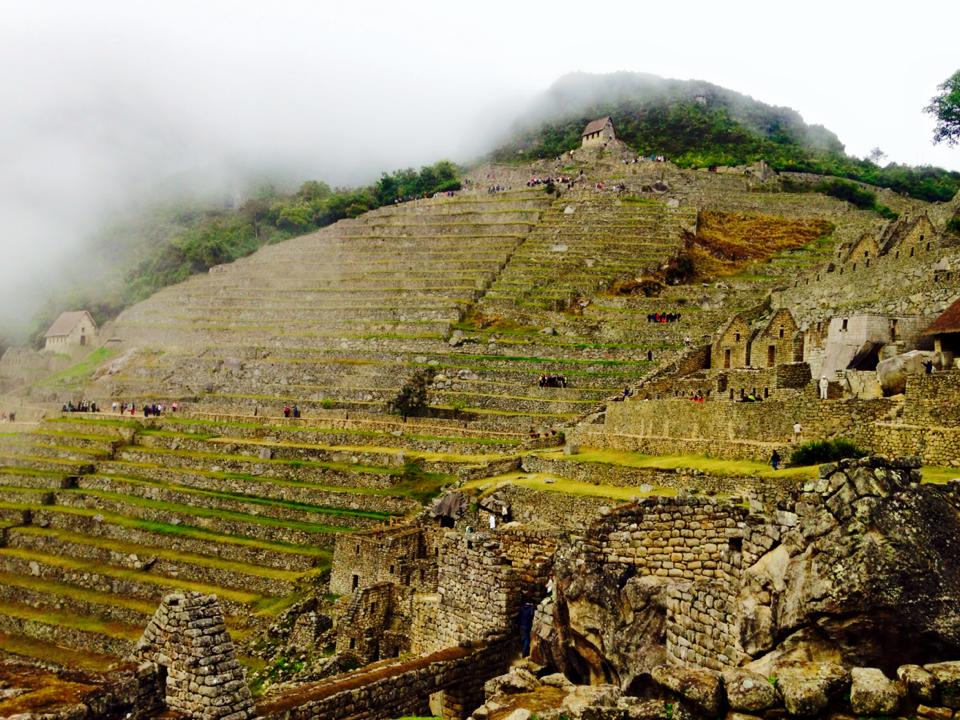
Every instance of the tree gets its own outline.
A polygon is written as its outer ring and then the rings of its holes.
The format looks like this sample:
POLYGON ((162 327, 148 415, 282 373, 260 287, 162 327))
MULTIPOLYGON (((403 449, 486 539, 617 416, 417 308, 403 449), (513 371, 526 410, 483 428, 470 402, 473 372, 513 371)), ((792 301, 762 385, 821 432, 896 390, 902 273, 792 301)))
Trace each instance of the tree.
POLYGON ((934 144, 945 142, 951 146, 956 145, 960 140, 960 69, 938 87, 939 94, 933 97, 930 104, 923 110, 935 117, 936 123, 933 140, 934 144))
POLYGON ((867 159, 875 165, 879 166, 883 159, 887 157, 887 154, 878 147, 874 147, 867 156, 867 159))
POLYGON ((431 367, 427 367, 416 371, 411 377, 401 388, 396 397, 388 403, 388 409, 393 412, 402 416, 405 421, 408 416, 417 416, 425 413, 428 406, 428 391, 437 371, 431 367))

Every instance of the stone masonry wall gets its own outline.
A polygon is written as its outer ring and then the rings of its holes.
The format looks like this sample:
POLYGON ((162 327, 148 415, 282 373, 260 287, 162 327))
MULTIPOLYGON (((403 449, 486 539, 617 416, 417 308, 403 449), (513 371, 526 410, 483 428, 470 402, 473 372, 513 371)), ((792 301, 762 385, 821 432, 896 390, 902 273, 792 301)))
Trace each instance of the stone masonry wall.
POLYGON ((502 636, 511 632, 520 603, 521 589, 520 575, 509 563, 495 534, 481 533, 462 534, 451 531, 445 535, 439 558, 438 591, 440 597, 436 633, 436 648, 452 647, 463 641, 473 641, 502 636))
POLYGON ((243 667, 238 662, 234 645, 226 629, 223 614, 216 596, 197 593, 175 593, 165 597, 137 644, 133 654, 136 659, 153 663, 166 672, 166 705, 171 710, 199 720, 248 720, 254 717, 254 708, 243 667))
POLYGON ((500 530, 497 536, 503 550, 503 554, 518 573, 522 600, 536 603, 543 597, 552 569, 553 557, 560 539, 559 533, 555 531, 540 530, 516 525, 508 525, 500 530))

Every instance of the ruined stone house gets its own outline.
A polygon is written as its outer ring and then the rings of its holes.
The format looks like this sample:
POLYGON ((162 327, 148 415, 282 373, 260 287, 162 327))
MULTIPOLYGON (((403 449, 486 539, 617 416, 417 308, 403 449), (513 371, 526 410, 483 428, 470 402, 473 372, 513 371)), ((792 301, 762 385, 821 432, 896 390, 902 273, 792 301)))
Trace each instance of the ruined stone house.
POLYGON ((47 331, 45 335, 45 351, 58 352, 67 351, 79 347, 91 346, 97 338, 97 325, 87 310, 62 312, 47 331))
POLYGON ((748 318, 742 314, 736 314, 721 329, 718 336, 711 349, 711 368, 718 369, 744 368, 749 366, 750 352, 750 323, 748 318))
POLYGON ((926 213, 914 218, 905 218, 890 225, 880 238, 880 254, 891 254, 895 259, 906 258, 911 258, 934 249, 937 245, 937 231, 928 217, 926 213))
POLYGON ((924 321, 918 316, 891 316, 875 314, 854 314, 832 318, 823 333, 824 323, 818 323, 807 329, 802 359, 810 364, 812 373, 816 378, 825 375, 832 378, 846 370, 875 370, 884 346, 895 346, 898 352, 914 348, 918 342, 924 321))
MULTIPOLYGON (((752 354, 749 359, 750 365, 754 367, 774 367, 779 364, 795 362, 799 359, 795 350, 795 342, 797 337, 798 327, 791 312, 784 307, 775 312, 769 320, 754 336, 751 341, 752 354)), ((802 347, 799 354, 802 358, 802 347)))
POLYGON ((955 358, 960 356, 960 298, 954 302, 923 332, 924 336, 933 338, 934 352, 939 355, 940 366, 944 368, 951 367, 955 358))
POLYGON ((587 124, 581 135, 582 147, 587 147, 600 146, 616 138, 612 120, 608 115, 594 120, 587 124))

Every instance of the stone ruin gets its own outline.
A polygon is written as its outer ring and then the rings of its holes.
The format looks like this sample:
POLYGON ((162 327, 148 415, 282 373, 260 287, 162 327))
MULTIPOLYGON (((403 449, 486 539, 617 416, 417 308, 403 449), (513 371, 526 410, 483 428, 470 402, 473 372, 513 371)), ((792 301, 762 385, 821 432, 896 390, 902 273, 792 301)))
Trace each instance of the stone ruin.
POLYGON ((255 710, 244 669, 238 661, 234 645, 226 629, 223 613, 216 596, 190 592, 171 594, 165 597, 133 651, 133 659, 157 666, 157 682, 163 705, 170 710, 198 720, 249 720, 255 716, 255 710))

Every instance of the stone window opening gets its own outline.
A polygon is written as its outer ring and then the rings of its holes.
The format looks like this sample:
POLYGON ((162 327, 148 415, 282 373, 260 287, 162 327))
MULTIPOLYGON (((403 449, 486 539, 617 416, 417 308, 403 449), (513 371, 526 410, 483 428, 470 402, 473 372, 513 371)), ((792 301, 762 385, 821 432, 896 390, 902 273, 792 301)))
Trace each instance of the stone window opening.
POLYGON ((867 258, 864 262, 864 266, 867 267, 871 266, 870 265, 870 260, 868 259, 867 258))
POLYGON ((765 387, 764 390, 764 399, 769 398, 769 388, 765 387))
POLYGON ((853 272, 855 272, 857 268, 857 264, 853 262, 851 270, 853 272))
POLYGON ((842 267, 841 265, 839 272, 840 275, 843 275, 844 271, 843 265, 842 267))
POLYGON ((895 259, 898 259, 900 254, 899 250, 898 249, 895 253, 895 259))
POLYGON ((351 587, 352 591, 357 591, 359 584, 359 574, 352 574, 351 587))
POLYGON ((349 644, 349 648, 352 650, 356 648, 356 638, 350 638, 349 644))
POLYGON ((729 398, 731 401, 734 400, 734 390, 732 387, 729 391, 729 398))
POLYGON ((783 326, 779 326, 779 338, 783 340, 785 333, 785 331, 783 326))
POLYGON ((741 338, 741 336, 739 332, 738 331, 735 335, 735 342, 739 343, 741 338))
POLYGON ((911 247, 910 250, 909 256, 912 257, 914 257, 915 250, 916 249, 911 247))
POLYGON ((395 572, 395 567, 394 565, 390 565, 389 568, 389 572, 390 574, 394 574, 395 572))
POLYGON ((728 541, 728 549, 730 553, 738 554, 742 552, 743 542, 743 537, 731 537, 728 541))
POLYGON ((771 344, 768 348, 768 353, 767 362, 769 368, 775 366, 776 350, 776 346, 771 344))
POLYGON ((361 551, 360 545, 358 542, 355 547, 355 553, 358 557, 360 555, 361 551))
POLYGON ((378 604, 376 601, 372 601, 370 605, 370 613, 372 614, 376 613, 378 608, 378 604))
POLYGON ((726 369, 730 368, 731 362, 731 351, 729 348, 724 350, 724 368, 726 369))
MULTIPOLYGON (((928 251, 931 250, 932 243, 931 242, 927 242, 926 246, 926 250, 928 251)), ((82 342, 82 337, 81 340, 82 342)))
POLYGON ((847 331, 848 329, 848 320, 849 319, 845 318, 842 320, 842 324, 841 331, 847 331))

